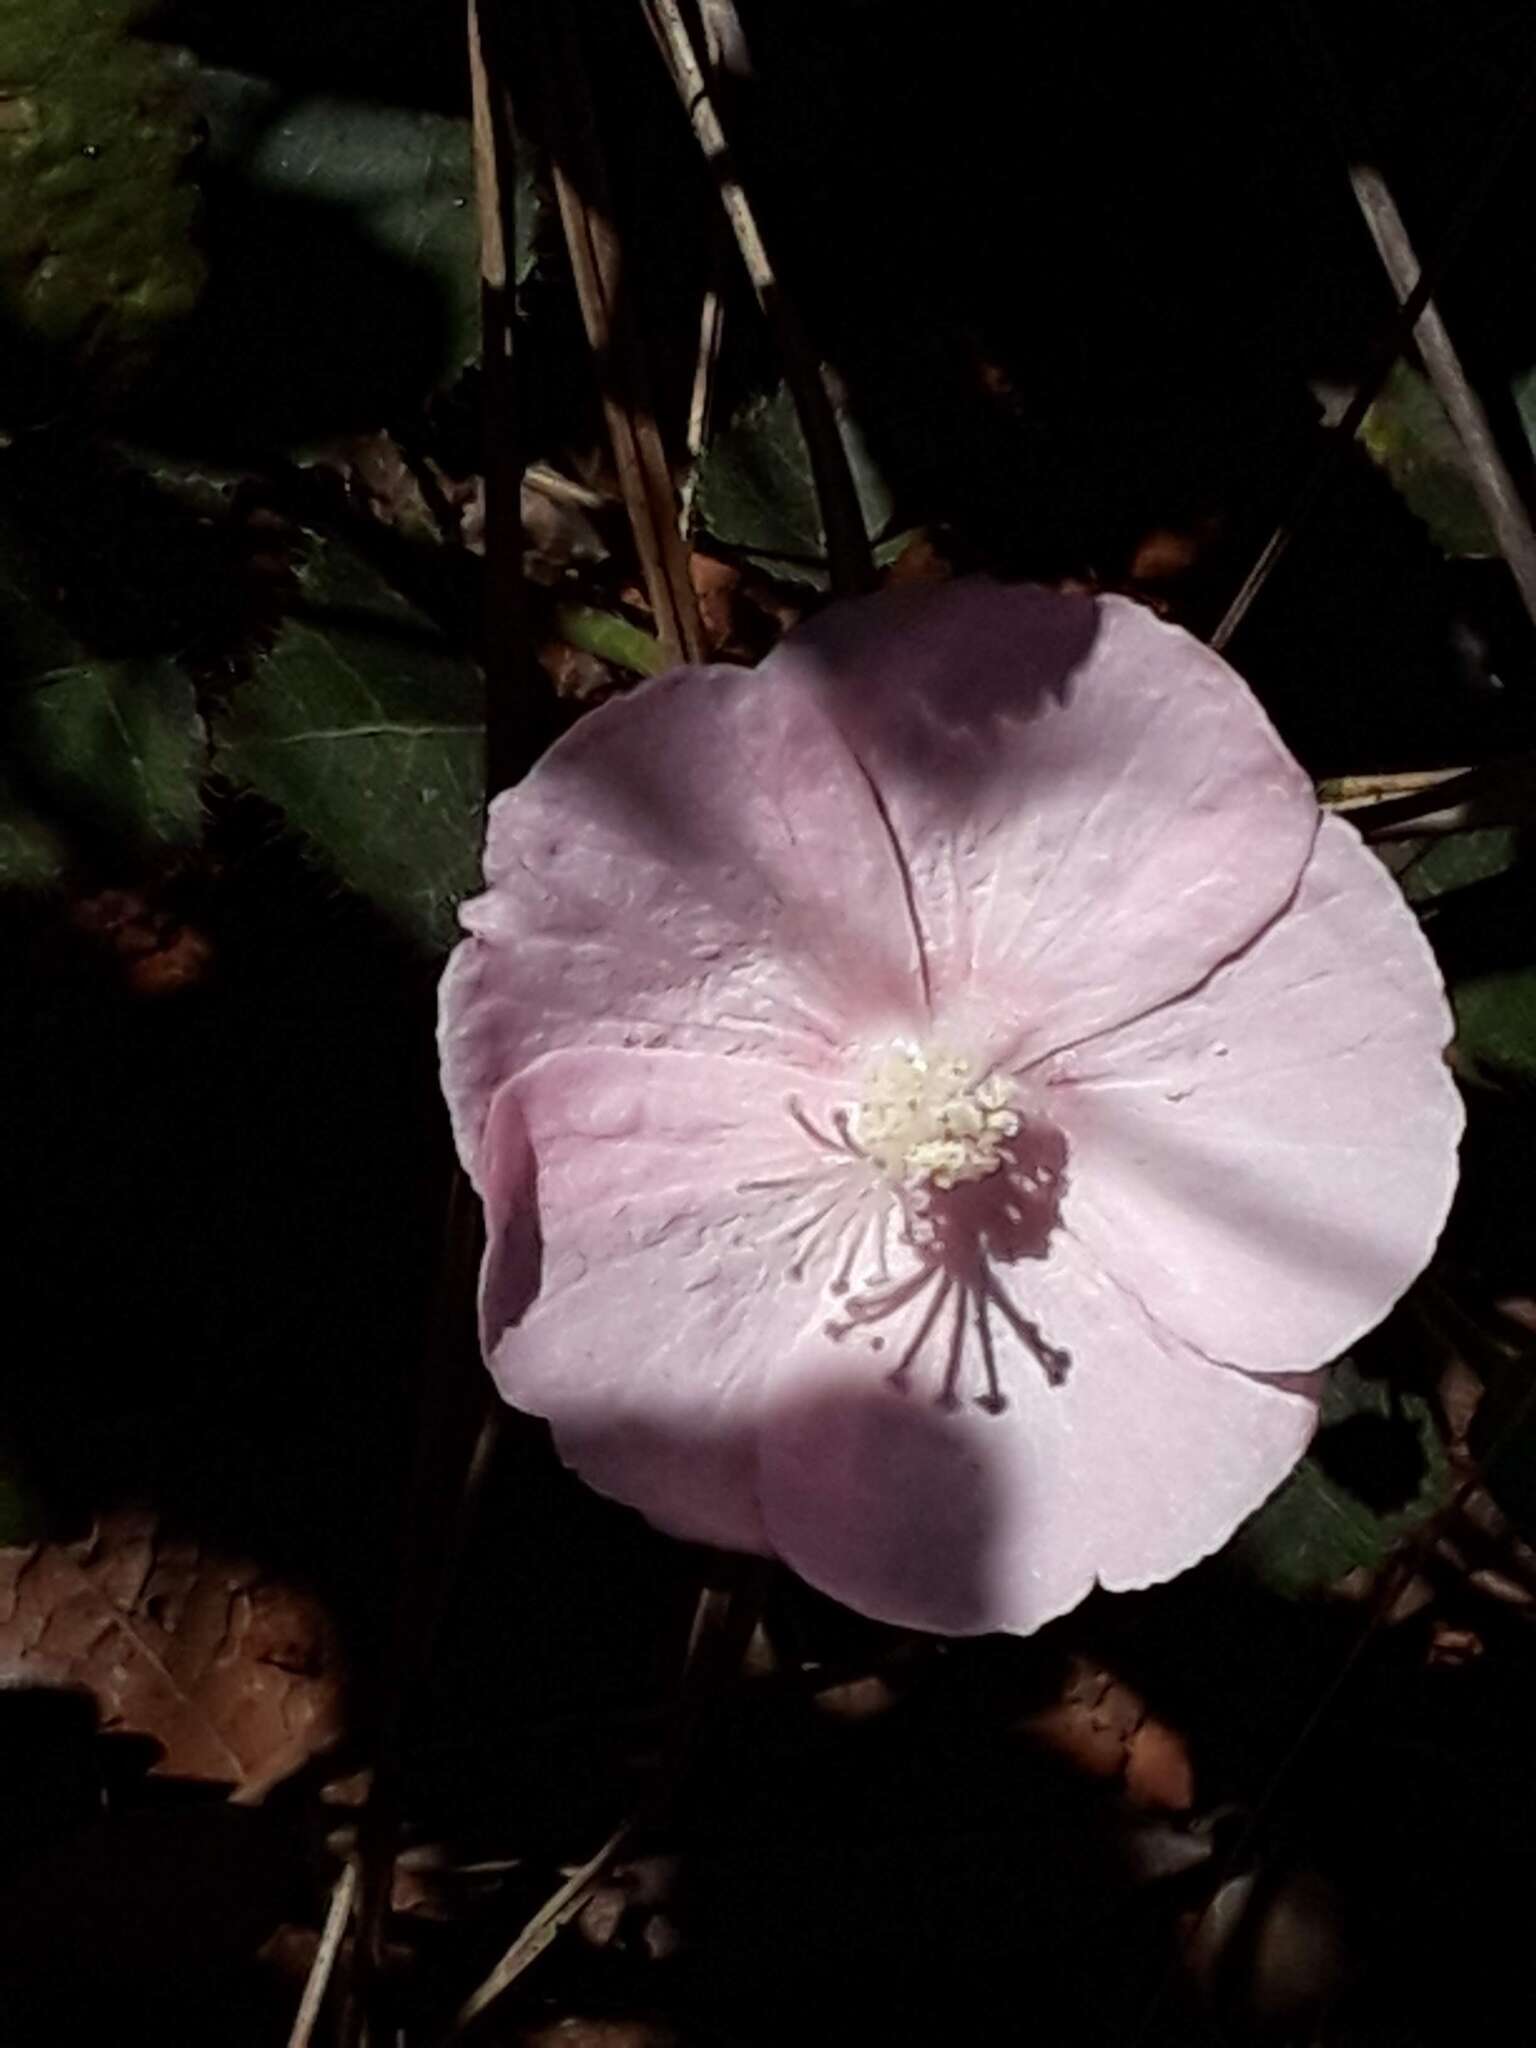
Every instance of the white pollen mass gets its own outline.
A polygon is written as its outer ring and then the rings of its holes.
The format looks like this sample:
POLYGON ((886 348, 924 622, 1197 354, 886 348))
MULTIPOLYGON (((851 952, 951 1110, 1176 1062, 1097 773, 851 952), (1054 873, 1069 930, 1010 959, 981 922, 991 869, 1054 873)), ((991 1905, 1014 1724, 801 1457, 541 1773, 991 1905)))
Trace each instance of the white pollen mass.
POLYGON ((944 1049, 901 1044, 884 1053, 867 1074, 863 1094, 851 1122, 854 1142, 890 1180, 909 1185, 927 1182, 940 1191, 988 1177, 1002 1167, 1004 1149, 1020 1128, 1019 1116, 1011 1106, 1015 1086, 1008 1077, 995 1074, 973 1084, 968 1061, 944 1049))

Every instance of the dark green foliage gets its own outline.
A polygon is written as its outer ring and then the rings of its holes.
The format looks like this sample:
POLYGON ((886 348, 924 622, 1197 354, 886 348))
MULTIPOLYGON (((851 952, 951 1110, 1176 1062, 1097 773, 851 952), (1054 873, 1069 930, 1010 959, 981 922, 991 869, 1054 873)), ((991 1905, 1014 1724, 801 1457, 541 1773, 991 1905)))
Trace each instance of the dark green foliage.
MULTIPOLYGON (((751 401, 711 443, 700 466, 695 504, 700 525, 714 539, 740 551, 774 575, 821 589, 827 588, 826 545, 808 451, 788 386, 782 384, 772 395, 751 401)), ((838 417, 866 528, 876 544, 876 561, 887 562, 900 552, 901 540, 889 545, 894 499, 856 422, 844 409, 838 417)))
POLYGON ((25 422, 79 388, 107 397, 130 384, 151 364, 166 334, 196 305, 205 270, 195 234, 200 202, 187 168, 198 130, 189 65, 133 32, 148 10, 141 0, 8 0, 0 18, 0 368, 5 374, 4 421, 25 422))
POLYGON ((1235 1558, 1273 1591, 1292 1597, 1322 1591, 1356 1568, 1378 1566, 1394 1546, 1445 1503, 1449 1487, 1448 1466, 1429 1406, 1423 1397, 1364 1374, 1351 1356, 1333 1367, 1322 1402, 1319 1431, 1309 1455, 1267 1504, 1245 1526, 1235 1541, 1235 1558))
POLYGON ((274 644, 213 720, 214 763, 219 772, 277 805, 335 879, 369 899, 416 944, 435 950, 452 937, 454 904, 474 886, 484 774, 480 688, 473 664, 371 569, 336 542, 314 539, 299 570, 297 598, 274 644))
POLYGON ((43 601, 37 568, 14 529, 0 523, 0 644, 5 652, 0 708, 4 766, 0 776, 0 886, 34 887, 57 882, 78 862, 100 855, 139 861, 159 850, 192 846, 202 829, 199 794, 204 738, 191 681, 168 657, 93 657, 43 601))

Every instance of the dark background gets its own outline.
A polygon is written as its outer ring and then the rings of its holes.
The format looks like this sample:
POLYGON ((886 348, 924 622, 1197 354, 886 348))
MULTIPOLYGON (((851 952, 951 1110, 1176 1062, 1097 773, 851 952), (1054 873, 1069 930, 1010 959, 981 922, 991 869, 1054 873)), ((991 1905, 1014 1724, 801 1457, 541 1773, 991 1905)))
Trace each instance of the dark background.
MULTIPOLYGON (((565 1942, 528 1981, 523 2017, 635 2012, 691 2041, 1286 2041, 1411 2048, 1465 2039, 1524 1996, 1536 1672, 1524 1621, 1493 1615, 1475 1668, 1437 1670, 1411 1626, 1386 1632, 1333 1694, 1363 1612, 1281 1601, 1221 1561, 1169 1589, 1090 1607, 1035 1642, 925 1651, 897 1712, 845 1729, 775 1689, 716 1704, 654 1846, 684 1855, 673 1912, 688 1939, 674 1963, 565 1942), (1021 1750, 1012 1729, 1078 1653, 1106 1659, 1191 1741, 1203 1821, 1225 1843, 1258 1813, 1257 1887, 1309 1897, 1348 1957, 1331 2020, 1265 2005, 1256 1933, 1225 1953, 1211 2000, 1151 2003, 1204 1878, 1145 1903, 1112 1792, 1021 1750), (1274 1788, 1297 1730, 1326 1710, 1295 1769, 1274 1788)), ((139 865, 84 838, 71 898, 5 901, 0 1023, 10 1227, 1 1441, 38 1528, 62 1538, 126 1502, 319 1594, 342 1639, 352 1726, 343 1755, 271 1802, 274 1916, 313 1926, 328 1873, 315 1785, 371 1753, 409 1524, 407 1475, 441 1357, 432 1305, 450 1168, 430 1034, 436 965, 314 867, 269 810, 214 783, 201 851, 139 865), (207 942, 209 967, 164 1000, 147 998, 82 906, 116 888, 207 942)), ((1149 536, 1193 536, 1186 567, 1158 596, 1207 631, 1321 453, 1319 390, 1351 385, 1378 352, 1392 303, 1355 210, 1308 35, 1286 7, 1145 10, 763 0, 742 7, 756 70, 728 101, 771 246, 910 520, 937 532, 956 567, 1134 584, 1149 536)), ((37 368, 49 398, 2 461, 11 505, 47 556, 60 609, 89 645, 193 648, 209 688, 238 687, 241 645, 262 630, 249 524, 209 532, 116 465, 126 443, 238 469, 232 503, 312 511, 300 444, 411 419, 474 468, 477 380, 424 406, 417 375, 441 309, 323 211, 273 219, 227 167, 197 165, 212 281, 198 315, 154 372, 105 402, 60 362, 37 368)), ((408 1807, 422 1837, 525 1861, 523 1876, 427 1935, 409 1997, 442 2002, 625 1808, 679 1658, 700 1561, 587 1496, 519 1420, 504 1430, 433 1668, 412 1713, 408 1807)), ((1316 775, 1478 760, 1536 738, 1532 637, 1499 563, 1448 561, 1362 453, 1346 468, 1231 650, 1316 775)), ((1533 60, 1526 9, 1421 3, 1328 9, 1322 27, 1362 140, 1388 172, 1421 250, 1435 248, 1533 60)), ((674 447, 691 369, 696 295, 717 241, 710 194, 635 9, 580 9, 640 317, 674 447)), ((153 18, 157 37, 280 84, 456 112, 465 102, 461 23, 452 7, 183 3, 153 18)), ((48 2039, 221 2038, 281 2039, 282 1998, 249 1992, 243 1955, 208 1982, 175 1949, 177 1904, 233 1853, 223 1841, 174 1852, 143 1952, 106 1985, 21 1971, 17 2026, 48 2039)), ((1440 297, 1524 485, 1531 460, 1506 388, 1536 360, 1526 134, 1440 297)), ((1529 1288, 1527 1096, 1480 1109, 1450 1256, 1488 1293, 1529 1288)), ((558 255, 527 292, 517 391, 530 453, 601 451, 592 377, 558 255)), ((920 1654, 784 1585, 769 1600, 778 1632, 835 1673, 920 1654)), ((403 575, 456 645, 480 634, 477 571, 393 552, 403 575)), ((1446 936, 1454 958, 1524 958, 1529 892, 1508 882, 1446 936)), ((772 379, 772 351, 733 284, 722 405, 772 379)), ((162 1815, 167 1795, 138 1780, 116 1794, 124 1813, 162 1815)), ((6 1775, 32 1777, 31 1722, 7 1738, 6 1775)), ((59 1913, 117 1914, 84 1880, 59 1913)))

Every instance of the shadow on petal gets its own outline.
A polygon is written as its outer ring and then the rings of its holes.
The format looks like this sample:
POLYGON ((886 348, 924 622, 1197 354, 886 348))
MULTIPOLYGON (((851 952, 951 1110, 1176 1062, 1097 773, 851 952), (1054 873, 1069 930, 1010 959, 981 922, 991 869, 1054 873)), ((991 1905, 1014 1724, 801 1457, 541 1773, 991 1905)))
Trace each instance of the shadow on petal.
POLYGON ((765 1519, 773 1546, 811 1583, 857 1610, 883 1621, 955 1635, 983 1633, 999 1625, 994 1563, 999 1513, 991 1467, 977 1452, 974 1440, 929 1402, 897 1391, 879 1376, 837 1370, 830 1364, 824 1383, 802 1377, 792 1394, 766 1403, 759 1462, 765 1519))
POLYGON ((1051 704, 1064 706, 1071 701, 1074 678, 1087 666, 1101 628, 1101 613, 1093 598, 1026 585, 1002 585, 974 577, 944 587, 887 590, 876 597, 832 607, 789 634, 764 664, 764 672, 798 674, 810 681, 859 754, 871 745, 884 775, 937 789, 963 791, 968 806, 986 785, 1017 766, 1010 752, 996 745, 999 722, 1027 723, 1051 704))

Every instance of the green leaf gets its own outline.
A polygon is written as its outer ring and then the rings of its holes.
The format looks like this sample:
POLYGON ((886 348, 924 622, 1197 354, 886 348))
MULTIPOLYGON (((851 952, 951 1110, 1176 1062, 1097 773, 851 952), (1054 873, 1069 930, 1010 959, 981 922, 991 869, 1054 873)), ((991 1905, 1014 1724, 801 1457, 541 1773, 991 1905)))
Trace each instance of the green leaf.
POLYGON ((1452 556, 1486 556, 1497 550, 1470 476, 1461 443, 1427 379, 1404 361, 1397 362, 1361 426, 1361 442, 1441 548, 1452 556))
POLYGON ((0 772, 0 889, 34 891, 51 887, 61 879, 69 863, 69 848, 64 834, 49 825, 28 802, 17 782, 0 772))
POLYGON ((334 541, 316 538, 300 574, 301 598, 251 679, 237 687, 214 724, 214 765, 234 782, 278 805, 334 878, 375 905, 422 949, 438 952, 453 940, 453 906, 477 884, 484 774, 481 686, 475 666, 365 564, 334 541))
POLYGON ((1490 1079, 1505 1077, 1536 1081, 1536 966, 1522 966, 1472 975, 1456 984, 1452 993, 1457 1022, 1456 1054, 1460 1066, 1490 1079))
MULTIPOLYGON (((1407 363, 1399 360, 1366 415, 1359 434, 1364 447, 1390 479, 1408 507, 1428 529, 1433 540, 1448 556, 1487 557, 1499 554, 1498 544, 1473 484, 1471 469, 1459 438, 1427 377, 1407 363)), ((1535 369, 1514 382, 1511 392, 1528 440, 1536 450, 1536 373, 1535 369)))
POLYGON ((9 696, 6 712, 9 746, 25 766, 27 784, 44 800, 47 816, 67 819, 138 850, 196 843, 202 816, 198 793, 201 735, 192 684, 170 660, 157 658, 140 661, 87 661, 41 676, 9 696))
MULTIPOLYGON (((787 384, 771 395, 750 401, 706 450, 698 471, 695 505, 700 525, 717 541, 743 552, 774 576, 824 589, 828 584, 826 541, 807 447, 787 384)), ((882 565, 898 555, 906 536, 889 537, 895 502, 856 422, 841 408, 837 419, 867 530, 876 543, 876 558, 882 565)))
POLYGON ((8 415, 18 420, 59 402, 61 373, 83 374, 101 391, 132 382, 151 361, 166 330, 192 310, 203 284, 204 266, 194 236, 200 202, 185 166, 198 134, 183 61, 130 33, 133 22, 148 10, 133 0, 9 0, 0 19, 0 319, 5 335, 0 357, 8 415))
POLYGON ((1319 1432, 1311 1451, 1277 1493, 1240 1529, 1233 1546, 1234 1557, 1273 1591, 1294 1599, 1332 1585, 1354 1568, 1377 1566, 1400 1540, 1438 1510, 1449 1494, 1450 1471, 1427 1401, 1363 1374, 1348 1356, 1332 1369, 1322 1403, 1319 1432))
POLYGON ((0 734, 5 764, 0 773, 0 886, 31 889, 57 883, 76 857, 105 848, 117 856, 141 857, 163 848, 193 845, 202 833, 200 786, 204 737, 191 682, 169 658, 109 659, 89 656, 41 601, 26 550, 0 521, 0 641, 7 655, 0 687, 0 734))
MULTIPOLYGON (((370 428, 449 383, 477 357, 480 344, 479 242, 469 121, 461 117, 400 105, 308 92, 229 71, 209 69, 199 82, 211 135, 208 174, 214 280, 202 348, 221 351, 222 362, 189 364, 193 387, 170 401, 202 409, 217 430, 228 433, 230 362, 240 366, 239 406, 265 438, 305 447, 333 432, 370 428)), ((525 282, 534 268, 541 217, 532 160, 520 161, 514 201, 516 283, 525 282)))
POLYGON ((1519 833, 1510 827, 1487 827, 1398 843, 1402 853, 1393 865, 1408 902, 1423 906, 1476 883, 1490 880, 1512 867, 1520 851, 1519 833))

